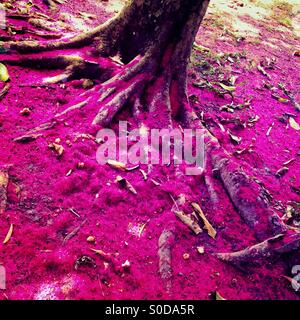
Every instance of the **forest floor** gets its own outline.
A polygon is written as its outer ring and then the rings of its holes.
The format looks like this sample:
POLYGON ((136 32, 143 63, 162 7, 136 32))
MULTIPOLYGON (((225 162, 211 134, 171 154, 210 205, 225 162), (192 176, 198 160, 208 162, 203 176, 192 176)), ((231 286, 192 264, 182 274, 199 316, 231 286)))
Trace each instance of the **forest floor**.
MULTIPOLYGON (((7 276, 6 290, 0 290, 1 299, 216 299, 216 292, 226 299, 300 299, 289 280, 293 266, 288 259, 265 263, 253 270, 242 271, 217 259, 212 253, 237 251, 257 242, 251 230, 244 224, 217 180, 216 190, 222 200, 222 208, 213 209, 202 176, 187 176, 175 166, 140 166, 149 175, 146 182, 140 171, 121 172, 107 165, 100 166, 96 160, 97 143, 90 135, 90 115, 79 113, 67 119, 63 125, 44 131, 35 141, 19 143, 13 140, 52 118, 77 96, 95 84, 82 80, 44 86, 32 86, 45 78, 59 74, 58 70, 41 70, 7 65, 10 81, 9 92, 0 100, 0 183, 4 184, 6 167, 8 171, 6 208, 0 212, 0 263, 5 267, 7 276), (170 221, 175 221, 176 240, 172 250, 173 277, 171 291, 167 292, 158 271, 158 239, 170 221), (188 212, 190 202, 197 202, 217 232, 216 239, 211 238, 206 231, 197 236, 173 214, 174 204, 170 195, 188 212), (137 195, 121 188, 115 181, 117 175, 122 175, 135 187, 137 195), (61 156, 48 146, 54 143, 63 147, 61 156)), ((268 192, 272 207, 282 217, 288 217, 289 223, 295 227, 300 226, 300 114, 296 103, 300 103, 299 8, 296 1, 226 1, 212 0, 207 14, 197 36, 189 71, 189 94, 192 105, 222 145, 240 164, 241 168, 261 181, 268 192)), ((38 29, 25 19, 6 18, 11 28, 0 30, 0 39, 42 39, 32 31, 53 33, 57 24, 64 35, 84 31, 105 21, 122 8, 122 1, 78 0, 58 4, 58 11, 52 11, 40 0, 24 2, 3 0, 4 4, 12 3, 11 9, 42 13, 48 15, 48 30, 38 29)), ((119 119, 133 121, 131 114, 125 111, 119 115, 119 119)), ((1 82, 0 91, 8 83, 1 82)))

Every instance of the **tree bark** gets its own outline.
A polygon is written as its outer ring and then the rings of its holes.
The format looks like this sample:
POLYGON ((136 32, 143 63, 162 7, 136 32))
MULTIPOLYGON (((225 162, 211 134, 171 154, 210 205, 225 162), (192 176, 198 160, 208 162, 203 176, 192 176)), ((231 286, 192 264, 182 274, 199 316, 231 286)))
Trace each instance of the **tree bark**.
POLYGON ((99 48, 110 55, 119 51, 125 63, 131 60, 139 54, 144 54, 149 48, 159 44, 162 52, 171 44, 175 46, 180 42, 186 41, 185 51, 187 56, 189 57, 191 46, 197 31, 206 11, 210 0, 131 0, 116 17, 110 21, 107 28, 100 36, 101 42, 99 48))

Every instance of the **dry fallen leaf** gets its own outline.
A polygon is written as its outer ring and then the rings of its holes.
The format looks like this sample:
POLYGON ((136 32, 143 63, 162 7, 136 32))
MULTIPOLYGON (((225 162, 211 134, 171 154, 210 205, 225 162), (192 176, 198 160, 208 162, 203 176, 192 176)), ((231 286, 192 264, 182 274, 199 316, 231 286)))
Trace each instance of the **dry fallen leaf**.
POLYGON ((185 224, 197 235, 201 233, 202 231, 201 227, 199 225, 196 220, 192 217, 186 214, 182 211, 175 211, 176 216, 185 224))
POLYGON ((11 224, 8 232, 3 242, 3 244, 4 244, 8 243, 12 235, 13 231, 13 224, 11 224))
POLYGON ((21 115, 25 116, 29 116, 31 112, 29 108, 23 108, 20 112, 21 115))
POLYGON ((205 228, 208 232, 209 235, 214 239, 215 239, 217 233, 216 231, 207 219, 202 210, 198 204, 193 202, 191 205, 195 210, 203 221, 205 228))
POLYGON ((94 243, 96 241, 94 236, 88 236, 87 238, 87 242, 92 243, 94 243))
POLYGON ((76 169, 83 169, 85 167, 85 163, 83 162, 78 162, 76 167, 78 168, 76 169))
POLYGON ((286 103, 290 101, 289 99, 279 96, 277 93, 272 93, 272 97, 276 99, 277 100, 282 103, 286 103))
POLYGON ((107 253, 100 249, 96 249, 90 248, 90 250, 99 255, 103 258, 110 258, 114 255, 111 253, 107 253))
POLYGON ((121 186, 122 187, 123 187, 130 191, 131 193, 136 194, 137 194, 137 191, 135 189, 128 180, 120 176, 117 176, 116 178, 116 182, 118 182, 121 186))
POLYGON ((197 250, 199 254, 203 254, 205 251, 204 247, 203 246, 199 246, 198 245, 197 250))
POLYGON ((292 288, 296 288, 300 289, 300 285, 298 281, 294 278, 289 277, 284 275, 281 276, 290 282, 290 284, 294 287, 292 288))
POLYGON ((0 81, 1 81, 5 82, 9 80, 9 76, 8 71, 5 65, 1 63, 0 64, 0 81))
POLYGON ((217 84, 223 89, 227 91, 232 92, 236 90, 236 87, 234 86, 228 86, 220 82, 217 84))
POLYGON ((293 55, 299 57, 300 57, 300 50, 295 50, 297 51, 294 51, 293 55))
POLYGON ((258 71, 259 71, 265 76, 269 79, 271 79, 270 75, 269 75, 261 65, 258 65, 257 67, 258 71))
POLYGON ((217 290, 215 293, 215 299, 218 301, 222 300, 226 300, 217 290))
POLYGON ((52 143, 48 145, 49 148, 54 150, 58 155, 58 156, 62 156, 62 155, 64 151, 64 150, 63 146, 57 143, 52 143))
POLYGON ((296 122, 294 118, 290 117, 289 119, 289 123, 292 128, 298 131, 300 130, 300 125, 296 122))
POLYGON ((281 177, 286 173, 288 172, 289 168, 287 167, 283 167, 281 168, 276 172, 275 176, 279 178, 280 177, 281 177))
POLYGON ((234 143, 239 144, 241 142, 242 138, 232 134, 228 129, 228 133, 230 137, 230 138, 234 143))
POLYGON ((125 269, 129 269, 131 265, 129 261, 130 260, 126 260, 121 266, 125 269))
POLYGON ((107 160, 107 164, 113 168, 116 169, 124 171, 126 170, 126 165, 124 163, 114 160, 107 160))

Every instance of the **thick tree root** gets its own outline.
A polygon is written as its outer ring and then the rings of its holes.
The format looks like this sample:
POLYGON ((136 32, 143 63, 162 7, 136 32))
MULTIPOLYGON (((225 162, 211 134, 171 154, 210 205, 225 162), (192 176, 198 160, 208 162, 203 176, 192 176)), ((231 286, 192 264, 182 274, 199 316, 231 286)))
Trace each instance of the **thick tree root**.
POLYGON ((211 158, 214 168, 214 173, 217 173, 232 202, 248 226, 254 230, 256 238, 261 241, 267 238, 286 231, 286 227, 276 214, 271 209, 267 198, 264 193, 264 189, 256 182, 254 178, 250 177, 245 173, 237 162, 226 153, 220 145, 215 143, 208 144, 207 152, 211 158))
POLYGON ((5 43, 1 43, 5 52, 9 52, 16 51, 22 53, 34 53, 46 51, 61 50, 61 49, 78 48, 83 47, 89 45, 94 41, 97 36, 103 32, 108 28, 109 22, 107 22, 87 32, 75 36, 71 38, 64 39, 57 41, 38 41, 34 40, 14 41, 10 41, 5 43))
POLYGON ((96 79, 99 81, 104 81, 111 78, 118 66, 112 60, 106 59, 92 59, 84 58, 76 54, 70 54, 68 55, 50 55, 38 56, 34 55, 21 57, 17 56, 5 55, 1 60, 1 62, 9 65, 14 65, 38 69, 65 69, 65 71, 57 76, 46 78, 43 80, 42 84, 46 85, 69 81, 76 79, 88 78, 89 79, 96 79), (98 63, 99 60, 102 64, 98 63))
POLYGON ((221 260, 234 265, 242 270, 245 270, 250 267, 262 265, 266 260, 273 261, 279 258, 283 255, 289 253, 299 250, 300 246, 300 233, 295 233, 289 232, 285 234, 280 234, 266 240, 262 242, 252 246, 240 251, 231 253, 220 253, 214 254, 221 260))
POLYGON ((174 246, 175 242, 175 237, 174 230, 170 229, 165 229, 162 233, 159 238, 158 244, 159 250, 158 248, 159 264, 159 273, 162 279, 167 292, 170 294, 172 289, 172 279, 173 275, 172 264, 172 247, 174 246))

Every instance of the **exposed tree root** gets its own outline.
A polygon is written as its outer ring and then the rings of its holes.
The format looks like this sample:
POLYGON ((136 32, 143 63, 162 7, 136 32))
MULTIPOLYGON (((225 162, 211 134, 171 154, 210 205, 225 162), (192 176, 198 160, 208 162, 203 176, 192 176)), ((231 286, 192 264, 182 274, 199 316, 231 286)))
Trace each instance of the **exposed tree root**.
POLYGON ((172 285, 172 278, 173 274, 172 265, 172 248, 174 245, 175 241, 175 237, 174 230, 170 229, 165 229, 162 233, 159 238, 158 244, 159 250, 158 248, 159 264, 159 273, 164 283, 166 289, 169 294, 171 293, 172 285))
POLYGON ((265 260, 273 261, 279 258, 283 255, 287 253, 291 253, 300 249, 300 234, 289 232, 285 234, 280 234, 266 240, 262 242, 252 246, 240 251, 231 253, 219 253, 215 256, 224 261, 230 263, 242 270, 245 270, 250 267, 257 266, 265 262, 265 260))
MULTIPOLYGON (((118 68, 113 61, 106 59, 103 67, 97 62, 93 60, 89 60, 75 54, 71 55, 35 56, 22 57, 8 56, 6 55, 1 61, 7 64, 40 69, 44 68, 47 69, 66 69, 63 73, 56 76, 44 79, 42 84, 51 84, 84 78, 92 79, 96 79, 100 81, 104 81, 110 78, 114 73, 114 69, 118 68)), ((100 60, 103 64, 104 59, 100 60)))
POLYGON ((33 40, 15 41, 10 41, 6 43, 2 43, 3 49, 7 52, 16 51, 22 53, 34 53, 38 52, 58 50, 62 49, 75 48, 83 47, 91 44, 98 35, 103 32, 108 27, 108 23, 99 26, 87 32, 82 33, 71 38, 64 39, 57 41, 47 41, 45 42, 33 40))
POLYGON ((271 209, 267 199, 264 194, 263 190, 260 185, 256 182, 254 178, 250 177, 245 173, 237 162, 226 153, 220 145, 214 141, 215 142, 207 144, 207 154, 211 157, 214 168, 213 169, 215 174, 217 173, 232 202, 248 226, 254 230, 256 238, 261 241, 267 238, 286 231, 286 228, 279 218, 271 209))

